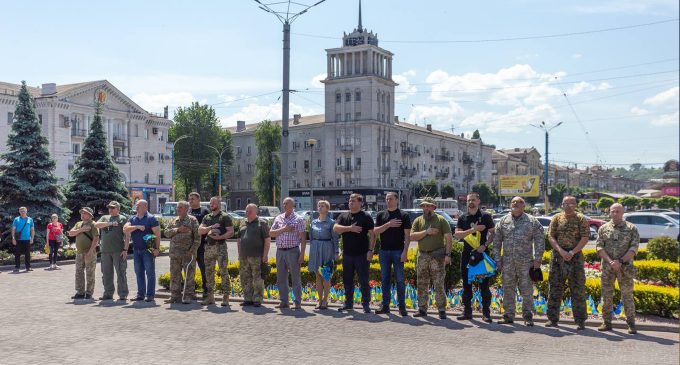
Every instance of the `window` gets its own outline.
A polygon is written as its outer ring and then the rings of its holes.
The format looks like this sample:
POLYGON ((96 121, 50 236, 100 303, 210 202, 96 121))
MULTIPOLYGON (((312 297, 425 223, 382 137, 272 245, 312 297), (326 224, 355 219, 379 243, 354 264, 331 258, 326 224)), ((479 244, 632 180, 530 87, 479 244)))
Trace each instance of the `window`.
POLYGON ((340 158, 337 158, 336 161, 336 166, 342 166, 342 163, 340 158))
POLYGON ((135 133, 135 137, 139 137, 139 125, 135 124, 134 127, 135 133))
POLYGON ((361 120, 361 112, 356 112, 355 115, 355 120, 361 120))
POLYGON ((319 160, 321 159, 317 160, 317 168, 319 168, 320 170, 321 166, 321 160, 319 160))
POLYGON ((164 183, 164 175, 158 175, 158 183, 159 185, 163 185, 164 183))
POLYGON ((294 170, 297 166, 296 167, 296 162, 294 159, 293 164, 293 168, 294 170))
POLYGON ((160 163, 164 161, 164 155, 162 153, 158 153, 158 162, 160 163))
POLYGON ((148 184, 150 179, 149 180, 149 175, 147 172, 145 175, 145 183, 148 184))
POLYGON ((9 112, 7 114, 7 124, 10 125, 13 123, 14 117, 13 113, 9 112))
POLYGON ((350 169, 351 167, 351 158, 346 158, 345 161, 345 165, 346 169, 350 169))
POLYGON ((336 113, 336 120, 337 122, 341 121, 342 114, 340 113, 336 113))
POLYGON ((147 140, 149 139, 149 133, 148 128, 145 128, 144 138, 147 140))
POLYGON ((163 131, 160 131, 159 134, 159 139, 160 141, 164 141, 164 136, 163 131))
POLYGON ((355 166, 360 167, 361 165, 361 158, 359 158, 357 157, 355 161, 355 166))
POLYGON ((355 92, 355 101, 361 101, 361 93, 362 92, 359 91, 355 92))
POLYGON ((148 164, 149 160, 149 152, 145 152, 145 162, 147 162, 148 164))
POLYGON ((247 146, 247 155, 250 155, 251 153, 251 146, 247 146))
POLYGON ((340 103, 342 99, 342 97, 340 93, 336 93, 336 97, 335 99, 336 103, 340 103))
MULTIPOLYGON (((240 182, 241 181, 237 181, 237 190, 240 190, 241 189, 240 182)), ((240 206, 240 203, 239 204, 240 206)))
POLYGON ((649 225, 650 223, 648 217, 648 216, 641 215, 639 216, 632 216, 626 217, 626 221, 638 225, 649 225))
POLYGON ((237 204, 236 204, 239 209, 241 206, 241 199, 239 198, 236 199, 237 204))
POLYGON ((39 114, 38 117, 39 122, 42 126, 43 122, 43 118, 42 114, 39 114))
POLYGON ((670 220, 660 216, 651 216, 651 224, 653 225, 660 226, 664 226, 670 223, 671 223, 670 220))
POLYGON ((72 153, 77 156, 80 155, 80 144, 75 143, 73 144, 72 145, 72 153))
POLYGON ((309 179, 305 179, 305 187, 310 187, 310 183, 309 179))
POLYGON ((249 174, 252 170, 252 164, 247 164, 247 172, 249 172, 249 174))
POLYGON ((307 169, 305 170, 309 169, 310 161, 308 160, 304 160, 304 169, 307 169))
POLYGON ((341 179, 337 178, 339 179, 336 179, 336 185, 337 187, 341 187, 341 179))
POLYGON ((346 113, 345 116, 345 121, 351 121, 351 113, 346 113))
MULTIPOLYGON (((252 182, 249 181, 248 184, 248 190, 252 190, 252 182)), ((249 202, 250 204, 250 200, 249 198, 249 202)))
POLYGON ((350 102, 351 100, 351 94, 350 92, 346 92, 345 95, 345 102, 350 102))

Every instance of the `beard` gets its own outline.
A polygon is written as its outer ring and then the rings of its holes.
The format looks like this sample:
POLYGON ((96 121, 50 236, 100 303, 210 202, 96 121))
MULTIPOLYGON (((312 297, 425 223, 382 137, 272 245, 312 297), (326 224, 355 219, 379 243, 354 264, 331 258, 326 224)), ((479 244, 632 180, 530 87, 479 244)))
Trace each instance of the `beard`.
POLYGON ((433 211, 424 211, 424 213, 423 214, 426 219, 429 219, 433 217, 434 213, 433 211))

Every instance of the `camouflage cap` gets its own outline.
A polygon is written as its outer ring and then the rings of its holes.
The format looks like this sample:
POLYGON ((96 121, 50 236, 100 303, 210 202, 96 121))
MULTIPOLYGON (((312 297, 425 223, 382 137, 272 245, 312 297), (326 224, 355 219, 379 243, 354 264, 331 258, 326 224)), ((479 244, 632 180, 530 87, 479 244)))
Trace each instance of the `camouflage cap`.
POLYGON ((425 197, 422 199, 422 203, 421 201, 420 206, 427 205, 431 205, 436 207, 436 204, 433 198, 429 197, 425 197))
POLYGON ((120 209, 120 203, 119 203, 116 201, 111 201, 107 206, 107 207, 112 208, 116 208, 120 209))
POLYGON ((84 212, 88 214, 92 217, 94 217, 94 214, 92 209, 88 207, 84 207, 80 209, 79 212, 82 213, 84 212))

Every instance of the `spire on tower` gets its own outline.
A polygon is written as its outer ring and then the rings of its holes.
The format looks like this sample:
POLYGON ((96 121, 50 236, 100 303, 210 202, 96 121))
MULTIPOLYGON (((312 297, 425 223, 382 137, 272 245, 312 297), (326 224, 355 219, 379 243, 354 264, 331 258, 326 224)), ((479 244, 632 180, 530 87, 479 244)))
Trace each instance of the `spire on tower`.
POLYGON ((362 13, 361 0, 359 0, 359 11, 358 26, 358 30, 359 32, 363 32, 362 21, 362 13))

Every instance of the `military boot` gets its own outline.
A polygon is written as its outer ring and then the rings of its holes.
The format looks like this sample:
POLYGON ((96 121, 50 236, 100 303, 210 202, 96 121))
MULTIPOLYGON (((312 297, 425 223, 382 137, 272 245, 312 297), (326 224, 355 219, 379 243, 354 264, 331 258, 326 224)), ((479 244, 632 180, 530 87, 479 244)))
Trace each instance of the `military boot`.
POLYGON ((201 303, 201 305, 206 305, 215 304, 214 294, 212 293, 207 293, 205 297, 201 303))
POLYGON ((600 331, 611 331, 612 329, 612 327, 611 322, 603 322, 598 328, 597 330, 600 331))
POLYGON ((637 332, 636 326, 634 321, 628 321, 628 333, 631 334, 636 334, 637 332))
POLYGON ((226 295, 223 295, 221 306, 226 307, 230 305, 230 299, 228 294, 224 294, 226 295))

